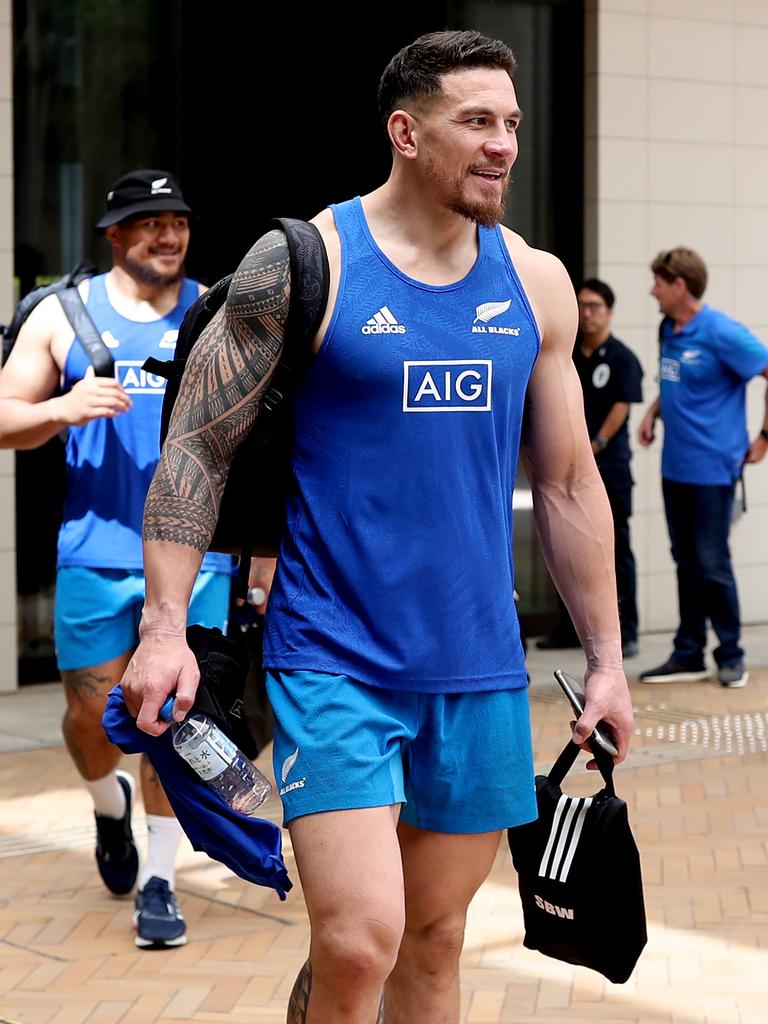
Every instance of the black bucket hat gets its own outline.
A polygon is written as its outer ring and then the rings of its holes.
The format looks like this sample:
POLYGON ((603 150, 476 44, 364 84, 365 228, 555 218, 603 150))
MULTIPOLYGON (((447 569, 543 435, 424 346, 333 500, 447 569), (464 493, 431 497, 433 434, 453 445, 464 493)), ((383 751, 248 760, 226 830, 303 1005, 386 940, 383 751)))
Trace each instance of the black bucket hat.
POLYGON ((106 197, 107 212, 96 225, 96 230, 100 231, 129 217, 141 214, 170 211, 175 212, 192 213, 191 208, 186 204, 177 180, 169 171, 155 169, 138 169, 130 172, 120 178, 110 187, 106 197))

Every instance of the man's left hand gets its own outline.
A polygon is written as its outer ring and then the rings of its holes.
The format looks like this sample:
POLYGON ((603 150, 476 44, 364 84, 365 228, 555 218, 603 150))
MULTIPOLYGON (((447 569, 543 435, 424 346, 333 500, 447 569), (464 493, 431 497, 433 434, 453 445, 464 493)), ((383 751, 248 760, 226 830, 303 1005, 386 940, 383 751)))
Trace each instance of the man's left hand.
MULTIPOLYGON (((574 726, 574 742, 578 742, 582 749, 590 750, 587 741, 599 721, 605 723, 618 750, 618 754, 613 759, 616 764, 621 763, 626 757, 634 728, 634 718, 630 690, 622 667, 588 669, 585 675, 585 689, 586 697, 585 710, 574 726)), ((593 758, 586 766, 592 771, 598 768, 593 758)))

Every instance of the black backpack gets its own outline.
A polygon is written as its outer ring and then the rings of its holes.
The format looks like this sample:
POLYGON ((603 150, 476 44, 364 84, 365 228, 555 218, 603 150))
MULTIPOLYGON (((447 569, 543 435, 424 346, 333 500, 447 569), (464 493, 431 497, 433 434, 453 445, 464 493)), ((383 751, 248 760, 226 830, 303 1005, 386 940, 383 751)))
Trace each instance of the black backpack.
POLYGON ((559 960, 592 968, 617 984, 628 980, 647 940, 640 857, 628 820, 627 804, 614 793, 612 758, 594 743, 591 748, 606 786, 592 797, 569 797, 561 791, 563 780, 579 754, 579 747, 570 740, 547 775, 536 777, 538 820, 508 830, 507 837, 517 875, 525 925, 524 946, 559 960))
POLYGON ((81 262, 70 272, 49 283, 32 289, 18 304, 10 323, 0 328, 3 339, 2 354, 2 363, 5 364, 22 327, 35 307, 49 295, 56 294, 79 342, 85 350, 97 376, 111 377, 114 373, 114 362, 110 351, 103 341, 81 298, 77 285, 97 272, 97 268, 90 263, 81 262))
MULTIPOLYGON (((292 439, 290 399, 307 372, 313 358, 311 345, 325 311, 329 285, 329 269, 324 243, 315 226, 301 220, 279 218, 270 223, 286 234, 290 259, 291 293, 282 354, 264 397, 257 420, 251 432, 238 449, 229 471, 216 527, 208 550, 240 555, 240 571, 237 587, 238 594, 244 592, 250 556, 254 554, 272 555, 276 553, 283 530, 285 501, 294 486, 290 458, 292 439)), ((188 308, 179 330, 174 359, 164 362, 151 357, 144 362, 144 369, 168 380, 162 407, 160 445, 164 442, 188 357, 199 336, 226 300, 232 274, 216 283, 188 308)))

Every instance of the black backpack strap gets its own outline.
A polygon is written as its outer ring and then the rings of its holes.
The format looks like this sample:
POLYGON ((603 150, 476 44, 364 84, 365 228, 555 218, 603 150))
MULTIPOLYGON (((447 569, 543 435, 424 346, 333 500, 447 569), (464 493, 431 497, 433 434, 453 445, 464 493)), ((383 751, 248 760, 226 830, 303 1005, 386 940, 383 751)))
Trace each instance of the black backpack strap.
POLYGON ((328 298, 330 275, 327 255, 324 243, 318 229, 311 223, 291 218, 275 218, 270 225, 278 228, 285 234, 289 251, 291 279, 291 289, 288 320, 280 366, 285 366, 291 373, 300 375, 308 369, 312 359, 311 345, 324 315, 328 298))
POLYGON ((96 376, 111 378, 114 374, 114 360, 85 306, 77 287, 68 287, 57 293, 58 299, 77 338, 95 371, 96 376))
POLYGON ((183 359, 162 360, 152 356, 147 357, 142 365, 142 369, 149 373, 163 378, 169 380, 180 379, 183 373, 187 361, 183 359))
POLYGON ((271 222, 284 232, 288 243, 292 284, 289 316, 303 337, 312 339, 316 334, 325 311, 329 289, 329 266, 325 246, 319 231, 312 223, 292 218, 276 218, 271 222))
POLYGON ((246 601, 249 589, 250 571, 250 565, 253 548, 250 538, 244 538, 241 545, 237 570, 233 583, 233 593, 235 597, 246 601))
MULTIPOLYGON (((312 343, 325 313, 329 291, 330 273, 326 249, 319 231, 312 223, 292 218, 275 218, 270 223, 270 228, 277 228, 285 234, 289 251, 291 287, 288 316, 285 328, 282 354, 263 399, 263 410, 267 412, 261 427, 261 436, 265 440, 270 430, 269 419, 282 404, 287 395, 293 394, 298 383, 308 370, 313 358, 312 343)), ((236 596, 246 598, 252 546, 248 537, 243 539, 240 561, 233 589, 236 596)))

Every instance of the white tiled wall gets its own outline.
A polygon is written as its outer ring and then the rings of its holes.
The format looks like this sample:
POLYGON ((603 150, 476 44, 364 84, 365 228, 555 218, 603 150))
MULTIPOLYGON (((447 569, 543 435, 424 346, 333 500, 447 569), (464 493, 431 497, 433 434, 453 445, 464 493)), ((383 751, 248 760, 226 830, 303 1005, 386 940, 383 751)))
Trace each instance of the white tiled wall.
MULTIPOLYGON (((12 307, 13 244, 12 113, 12 65, 11 0, 0 0, 0 322, 6 322, 12 307)), ((0 692, 15 689, 17 685, 16 589, 14 512, 15 508, 14 475, 14 457, 12 452, 0 450, 0 692)))
MULTIPOLYGON (((657 251, 681 244, 697 248, 709 266, 711 280, 705 299, 744 322, 768 343, 768 0, 586 0, 586 271, 606 279, 618 294, 614 329, 637 353, 646 370, 645 391, 648 402, 655 397, 658 309, 648 292, 652 282, 648 264, 657 251)), ((632 535, 638 564, 641 629, 672 629, 677 623, 676 590, 661 501, 658 451, 641 449, 635 442, 634 473, 637 482, 632 535)), ((768 565, 768 460, 747 470, 749 514, 734 525, 732 544, 745 623, 768 622, 768 594, 764 583, 768 565)), ((765 382, 759 379, 749 385, 749 419, 753 436, 762 422, 765 382)), ((632 427, 640 421, 641 409, 633 410, 632 427)))

